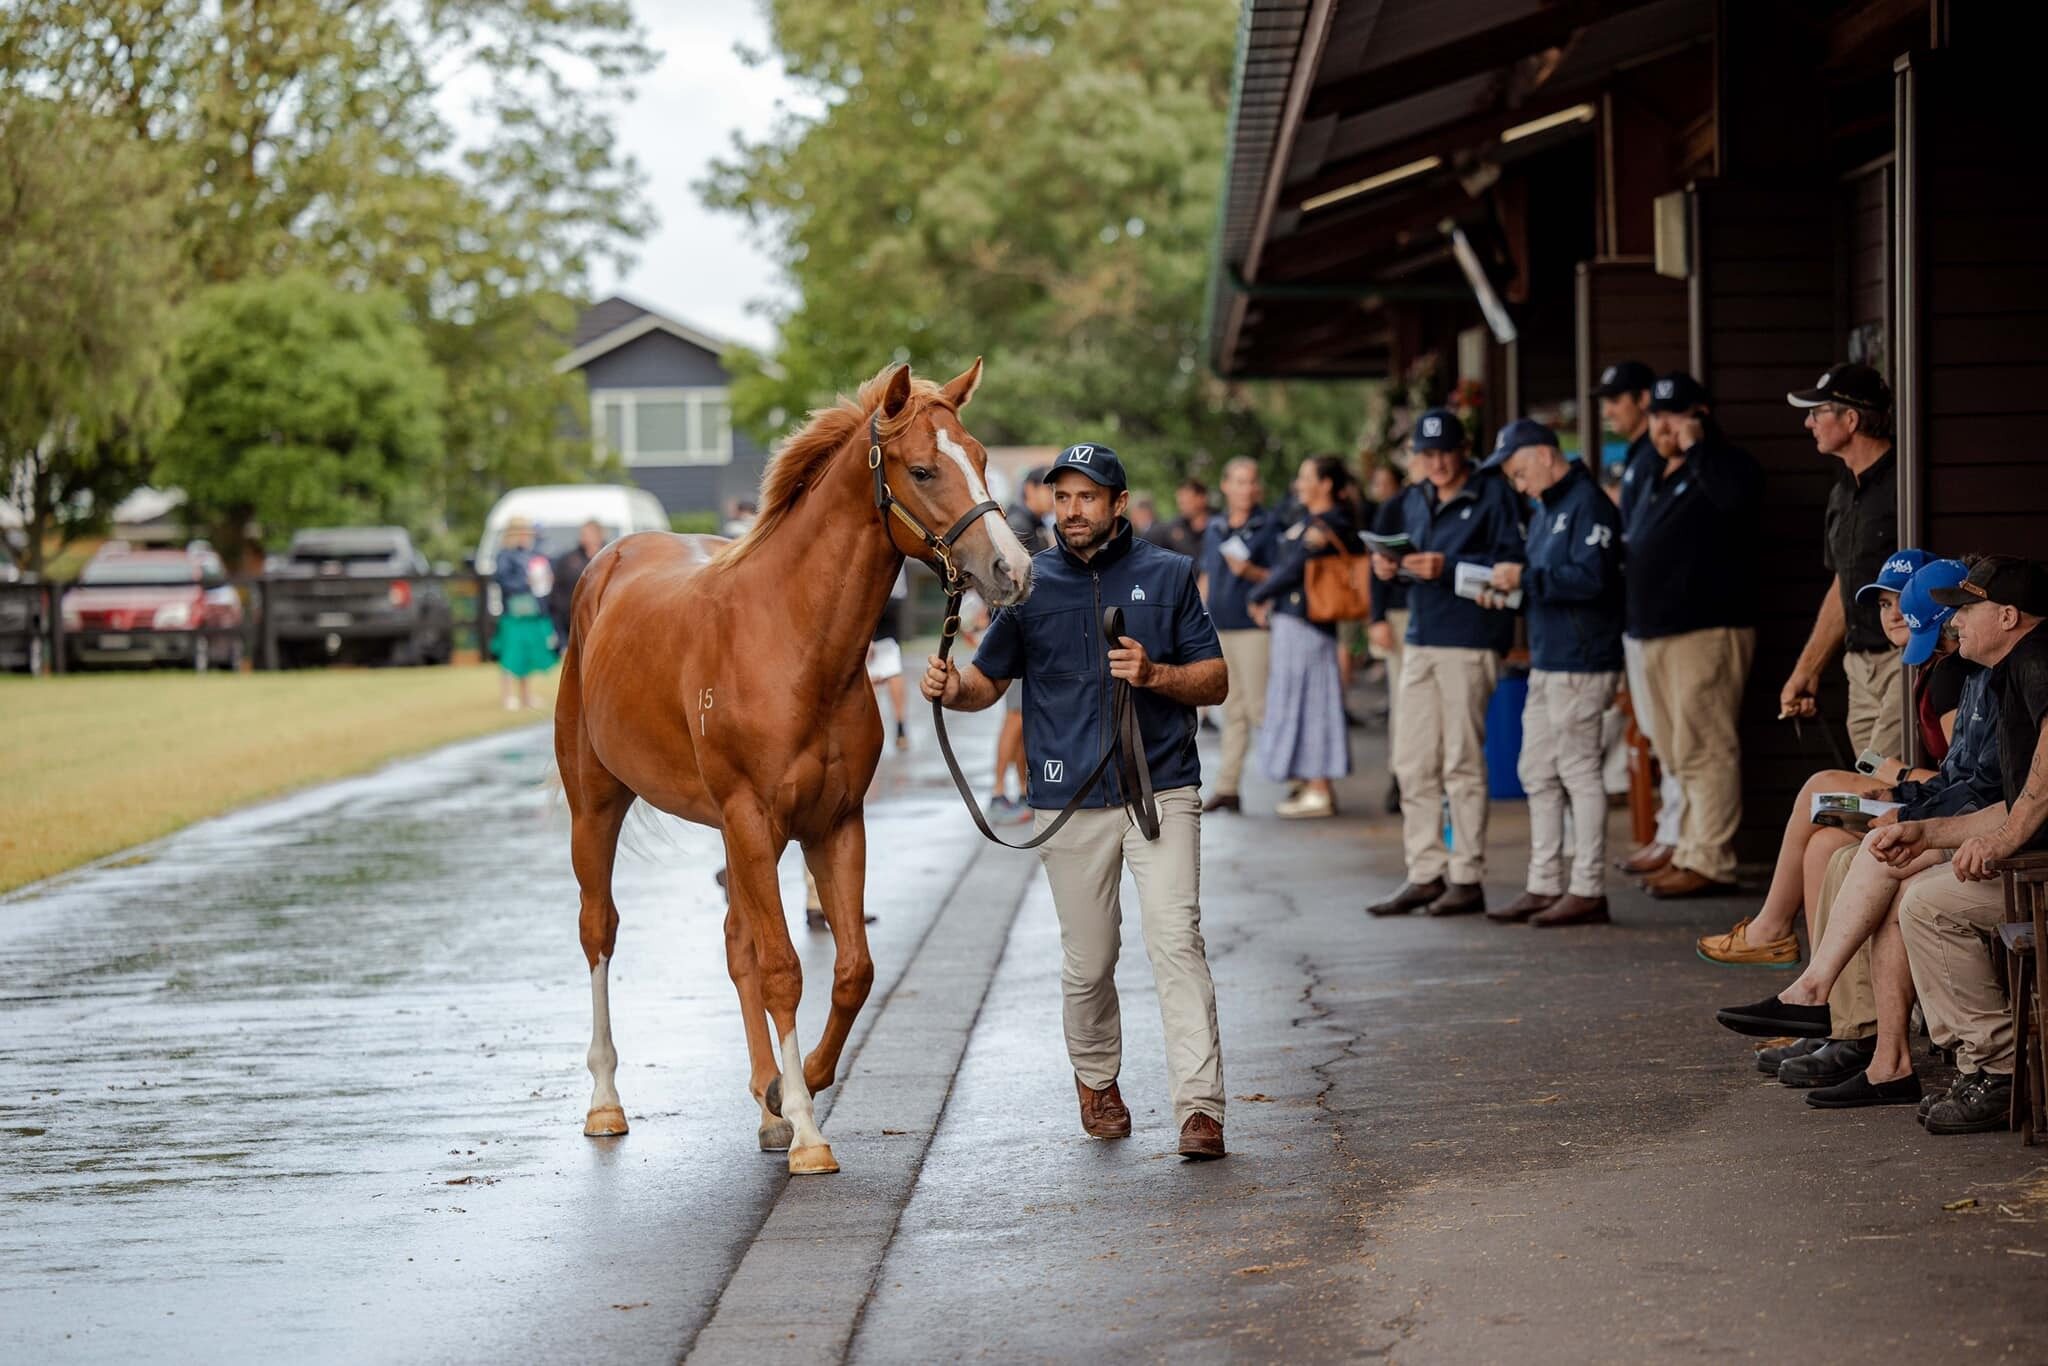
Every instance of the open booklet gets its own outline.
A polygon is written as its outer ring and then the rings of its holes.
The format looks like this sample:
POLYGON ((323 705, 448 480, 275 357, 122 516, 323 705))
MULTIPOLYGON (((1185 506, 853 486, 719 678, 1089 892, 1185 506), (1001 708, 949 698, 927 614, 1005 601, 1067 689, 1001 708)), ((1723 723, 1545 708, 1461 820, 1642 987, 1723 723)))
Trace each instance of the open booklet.
POLYGON ((1846 793, 1823 793, 1814 794, 1810 807, 1810 819, 1813 824, 1855 830, 1867 829, 1876 818, 1898 810, 1902 804, 1846 793))
POLYGON ((1520 609, 1524 595, 1519 588, 1503 594, 1491 587, 1491 567, 1474 564, 1461 563, 1455 566, 1453 586, 1455 595, 1476 601, 1481 600, 1483 594, 1502 600, 1508 610, 1520 609))

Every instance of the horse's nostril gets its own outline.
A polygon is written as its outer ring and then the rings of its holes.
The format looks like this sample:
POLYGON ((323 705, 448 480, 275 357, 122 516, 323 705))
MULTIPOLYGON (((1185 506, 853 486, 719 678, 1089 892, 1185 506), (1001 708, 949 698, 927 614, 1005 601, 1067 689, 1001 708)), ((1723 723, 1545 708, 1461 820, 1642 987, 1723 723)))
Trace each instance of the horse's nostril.
POLYGON ((1009 577, 1011 572, 1007 560, 999 556, 995 561, 994 566, 995 574, 1000 577, 1009 577))

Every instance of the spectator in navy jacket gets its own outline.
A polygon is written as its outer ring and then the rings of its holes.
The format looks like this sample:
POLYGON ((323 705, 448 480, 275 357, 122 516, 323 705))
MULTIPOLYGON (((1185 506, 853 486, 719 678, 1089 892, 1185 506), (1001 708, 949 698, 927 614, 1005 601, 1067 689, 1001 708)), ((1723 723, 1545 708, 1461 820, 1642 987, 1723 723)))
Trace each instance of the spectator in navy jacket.
POLYGON ((1366 908, 1373 915, 1394 915, 1425 906, 1431 916, 1483 912, 1483 853, 1488 813, 1483 721, 1503 655, 1513 644, 1514 615, 1455 592, 1459 566, 1491 567, 1523 555, 1520 501, 1496 472, 1476 472, 1468 459, 1466 433, 1456 413, 1438 407, 1422 414, 1411 437, 1411 469, 1419 478, 1398 501, 1398 527, 1410 544, 1399 557, 1375 552, 1373 573, 1383 584, 1408 579, 1410 616, 1400 682, 1402 718, 1393 738, 1393 765, 1400 788, 1407 881, 1395 894, 1366 908), (1441 805, 1448 796, 1454 848, 1446 850, 1441 833, 1441 805))
POLYGON ((1282 522, 1263 505, 1258 463, 1249 457, 1235 457, 1224 466, 1221 482, 1225 511, 1207 521, 1197 559, 1198 580, 1229 669, 1232 686, 1225 703, 1219 764, 1214 790, 1202 809, 1207 812, 1240 810, 1239 785, 1252 731, 1263 723, 1270 655, 1270 637, 1249 614, 1247 598, 1274 565, 1282 522))
POLYGON ((1733 837, 1741 819, 1740 754, 1736 717, 1755 648, 1762 474, 1752 456, 1726 441, 1711 417, 1711 399, 1704 387, 1683 372, 1661 377, 1651 392, 1651 437, 1660 458, 1645 487, 1630 490, 1622 499, 1627 546, 1626 631, 1640 643, 1647 705, 1640 712, 1656 749, 1677 777, 1685 802, 1679 840, 1669 864, 1643 884, 1656 897, 1680 897, 1725 891, 1735 878, 1733 837))
POLYGON ((1622 556, 1619 514, 1584 465, 1564 458, 1554 430, 1525 418, 1505 426, 1481 471, 1499 469, 1522 495, 1538 500, 1526 534, 1526 561, 1495 564, 1490 581, 1495 591, 1523 593, 1532 662, 1518 770, 1528 801, 1531 830, 1530 863, 1523 896, 1487 914, 1497 921, 1550 926, 1607 922, 1610 917, 1604 886, 1606 796, 1602 770, 1604 716, 1621 682, 1622 556), (1568 868, 1564 843, 1566 802, 1571 809, 1575 848, 1568 868))

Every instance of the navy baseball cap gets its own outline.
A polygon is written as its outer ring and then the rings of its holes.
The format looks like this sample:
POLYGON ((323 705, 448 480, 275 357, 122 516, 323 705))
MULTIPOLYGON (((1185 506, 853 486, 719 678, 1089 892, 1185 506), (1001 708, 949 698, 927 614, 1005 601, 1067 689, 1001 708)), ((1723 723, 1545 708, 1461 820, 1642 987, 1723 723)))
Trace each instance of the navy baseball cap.
POLYGON ((1894 552, 1883 565, 1875 581, 1856 588, 1854 596, 1859 601, 1868 593, 1879 591, 1902 592, 1917 572, 1933 558, 1918 548, 1905 548, 1894 552))
POLYGON ((1950 587, 1931 590, 1932 600, 1943 605, 1960 608, 1981 601, 2013 606, 2029 616, 2048 616, 2048 568, 2022 557, 1998 555, 1979 560, 1964 580, 1950 587))
POLYGON ((1891 390, 1881 375, 1869 365, 1844 361, 1832 367, 1818 379, 1812 388, 1787 393, 1787 402, 1795 407, 1808 408, 1834 404, 1881 412, 1890 410, 1892 402, 1891 390))
POLYGON ((1594 392, 1598 398, 1613 398, 1621 394, 1648 391, 1654 387, 1656 378, 1649 366, 1639 361, 1624 361, 1607 367, 1601 374, 1594 392))
POLYGON ((1502 465, 1519 450, 1525 447, 1542 446, 1562 450, 1556 432, 1546 425, 1533 419, 1523 418, 1511 422, 1500 429, 1492 452, 1478 467, 1482 470, 1493 469, 1502 465))
POLYGON ((1903 655, 1906 663, 1917 666, 1924 663, 1933 655, 1941 630, 1956 609, 1935 601, 1931 595, 1935 589, 1952 589, 1968 577, 1968 567, 1959 559, 1929 560, 1913 574, 1900 596, 1899 609, 1911 633, 1903 655))
POLYGON ((1464 451, 1469 443, 1463 423, 1455 411, 1443 406, 1426 410, 1418 420, 1411 434, 1410 445, 1414 451, 1464 451))
POLYGON ((1689 413, 1694 407, 1711 406, 1711 398, 1703 385, 1687 373, 1680 371, 1660 377, 1652 384, 1649 411, 1653 413, 1689 413))
POLYGON ((1127 489, 1127 479, 1119 458, 1110 446, 1091 443, 1078 443, 1063 449, 1046 472, 1045 482, 1051 484, 1066 470, 1075 470, 1108 489, 1120 491, 1127 489))

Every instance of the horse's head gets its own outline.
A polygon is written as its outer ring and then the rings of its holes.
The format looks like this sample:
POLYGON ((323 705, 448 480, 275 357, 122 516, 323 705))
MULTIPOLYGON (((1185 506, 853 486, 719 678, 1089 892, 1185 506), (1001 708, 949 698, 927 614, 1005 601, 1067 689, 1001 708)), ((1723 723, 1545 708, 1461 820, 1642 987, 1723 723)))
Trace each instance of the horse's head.
MULTIPOLYGON (((884 489, 930 536, 946 543, 942 549, 992 607, 1012 605, 1029 596, 1030 556, 991 500, 986 483, 986 450, 963 426, 959 414, 973 396, 983 369, 979 358, 970 369, 942 386, 912 379, 909 365, 898 365, 886 374, 870 428, 878 440, 884 489)), ((884 511, 891 535, 900 551, 937 567, 941 555, 903 519, 884 511)))

